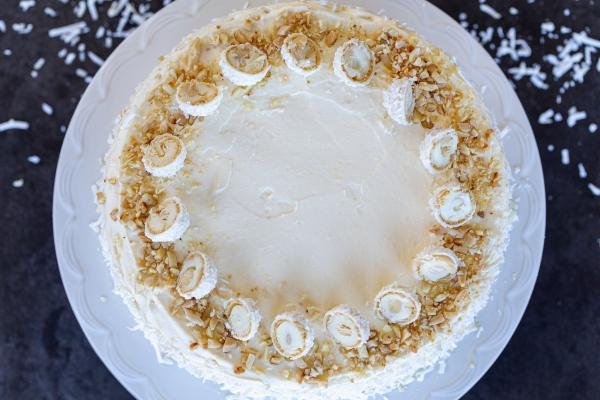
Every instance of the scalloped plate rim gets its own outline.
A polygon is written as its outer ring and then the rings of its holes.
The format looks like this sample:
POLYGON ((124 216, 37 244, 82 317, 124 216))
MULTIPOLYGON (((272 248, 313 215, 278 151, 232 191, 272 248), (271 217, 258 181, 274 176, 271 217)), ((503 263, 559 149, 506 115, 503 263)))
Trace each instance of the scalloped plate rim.
MULTIPOLYGON (((67 268, 67 263, 63 249, 63 237, 68 232, 60 230, 66 226, 60 217, 68 216, 67 228, 78 223, 77 217, 68 210, 76 211, 74 205, 64 203, 65 197, 61 191, 64 187, 65 177, 69 179, 68 184, 74 179, 73 171, 65 171, 66 167, 78 165, 85 153, 83 142, 86 132, 79 134, 80 143, 76 143, 74 131, 80 121, 91 116, 93 112, 88 115, 81 115, 85 109, 92 109, 91 104, 99 105, 107 101, 111 91, 110 82, 104 87, 100 86, 99 79, 105 77, 105 73, 113 72, 148 49, 136 46, 135 40, 145 38, 150 47, 158 31, 148 32, 154 23, 172 14, 184 14, 193 16, 212 0, 179 0, 162 9, 140 27, 113 51, 84 93, 71 121, 61 149, 55 177, 53 212, 53 226, 55 247, 61 276, 70 305, 87 339, 96 353, 119 382, 134 396, 140 398, 145 394, 152 398, 166 398, 152 380, 122 358, 118 351, 119 344, 114 342, 113 332, 102 325, 98 328, 93 327, 84 318, 78 296, 86 297, 82 289, 75 291, 72 285, 72 279, 85 280, 85 271, 81 270, 81 276, 76 276, 77 272, 67 268), (108 353, 111 348, 121 359, 122 365, 115 366, 108 353), (79 145, 81 154, 75 161, 71 158, 73 147, 79 145), (190 12, 181 11, 187 5, 193 5, 190 12), (100 95, 93 94, 97 89, 100 95)), ((485 365, 477 365, 475 371, 466 369, 460 374, 455 376, 455 382, 465 381, 462 385, 455 388, 451 382, 448 387, 430 390, 422 398, 458 398, 471 388, 487 371, 499 356, 516 329, 531 297, 539 269, 545 229, 545 201, 540 201, 537 225, 532 230, 530 241, 537 245, 538 249, 532 254, 529 267, 533 266, 534 270, 520 290, 526 289, 525 294, 516 294, 520 298, 518 310, 512 305, 503 307, 510 310, 512 316, 508 322, 509 328, 503 332, 503 336, 494 338, 494 331, 491 336, 500 343, 492 352, 485 365), (451 397, 445 397, 444 389, 455 389, 445 393, 451 397)), ((518 116, 517 121, 526 128, 526 138, 520 139, 523 143, 533 140, 535 157, 528 159, 530 173, 522 177, 524 179, 533 177, 542 195, 541 199, 545 199, 545 194, 541 163, 534 136, 521 103, 517 101, 512 107, 517 107, 518 116)), ((377 0, 367 4, 365 8, 375 11, 377 3, 410 3, 422 8, 420 15, 427 15, 426 7, 430 7, 436 14, 437 21, 443 20, 449 22, 447 28, 459 24, 434 5, 420 0, 377 0)), ((509 85, 504 75, 495 62, 490 70, 500 81, 503 86, 509 85)), ((477 42, 469 36, 465 41, 473 41, 476 45, 470 52, 475 53, 484 58, 489 57, 477 42)), ((479 347, 474 346, 468 351, 476 357, 479 347)), ((492 295, 499 295, 497 283, 492 290, 492 295)), ((87 310, 95 318, 92 308, 86 303, 87 310)), ((511 233, 511 243, 518 239, 524 242, 525 238, 514 238, 511 233)), ((70 248, 72 259, 77 259, 74 250, 70 248)), ((512 286, 506 289, 505 297, 511 292, 512 286)), ((394 396, 401 392, 391 392, 387 397, 394 396)), ((464 38, 465 31, 456 33, 464 38)), ((235 0, 229 3, 242 3, 242 0, 235 0)), ((349 3, 357 3, 356 0, 343 1, 349 3)), ((428 41, 437 42, 426 35, 428 41)), ((459 350, 455 349, 450 358, 459 350)), ((460 348, 465 339, 458 344, 460 348)), ((161 27, 163 31, 168 23, 161 27)), ((537 191, 531 186, 531 192, 537 191)), ((424 380, 428 381, 430 373, 424 380)), ((412 384, 406 389, 411 390, 412 384)))

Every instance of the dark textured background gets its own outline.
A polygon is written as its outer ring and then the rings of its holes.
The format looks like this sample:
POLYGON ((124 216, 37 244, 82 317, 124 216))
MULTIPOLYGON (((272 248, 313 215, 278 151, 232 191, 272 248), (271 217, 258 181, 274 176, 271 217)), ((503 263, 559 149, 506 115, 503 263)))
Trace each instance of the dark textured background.
MULTIPOLYGON (((0 9, 0 17, 8 26, 7 33, 0 32, 0 123, 12 118, 30 121, 29 131, 0 132, 0 235, 3 239, 0 256, 0 399, 125 399, 130 397, 98 359, 86 340, 69 307, 59 275, 53 248, 51 213, 53 178, 63 135, 60 127, 66 125, 86 85, 75 73, 75 66, 66 66, 56 55, 65 44, 48 38, 47 29, 74 22, 73 8, 78 1, 37 0, 37 4, 25 13, 19 9, 17 0, 3 0, 0 9), (9 28, 15 22, 33 23, 34 31, 27 35, 18 35, 9 28), (47 61, 35 81, 29 75, 37 57, 45 57, 47 61), (54 107, 54 115, 48 116, 39 109, 44 100, 54 107), (49 18, 43 13, 44 6, 51 6, 60 13, 56 18, 49 18), (34 154, 42 157, 38 166, 28 162, 27 157, 34 154), (24 186, 16 189, 11 182, 23 178, 24 186), (1 52, 8 47, 13 50, 12 56, 3 56, 1 52)), ((540 274, 531 302, 517 331, 508 346, 488 373, 464 398, 469 399, 600 399, 600 299, 600 200, 587 187, 588 181, 600 186, 600 131, 593 134, 587 128, 590 122, 600 123, 600 72, 590 71, 583 84, 568 91, 561 106, 555 104, 555 83, 548 92, 535 89, 525 79, 516 83, 516 90, 531 120, 539 146, 546 180, 548 213, 547 236, 540 274), (537 125, 537 116, 551 106, 565 114, 571 104, 587 111, 588 119, 570 129, 565 124, 537 125), (560 148, 570 149, 571 163, 563 166, 560 160, 560 148), (588 171, 587 180, 578 177, 576 162, 582 162, 588 171), (554 145, 557 150, 549 151, 547 145, 554 145)), ((590 36, 600 37, 600 2, 586 1, 487 1, 504 16, 498 22, 480 11, 478 0, 435 0, 434 3, 458 20, 462 11, 470 24, 514 27, 531 45, 534 54, 526 61, 542 63, 542 55, 555 49, 558 42, 539 44, 540 23, 549 19, 577 30, 588 28, 590 36), (510 5, 519 9, 519 15, 509 15, 510 5), (570 16, 565 16, 564 8, 570 9, 570 16)), ((92 38, 86 42, 88 48, 105 59, 111 51, 92 38)), ((500 64, 505 70, 519 63, 503 58, 500 64)), ((154 11, 160 8, 162 1, 146 1, 154 11)), ((94 65, 88 61, 77 64, 94 71, 94 65)), ((114 24, 103 20, 105 12, 95 24, 114 24)))

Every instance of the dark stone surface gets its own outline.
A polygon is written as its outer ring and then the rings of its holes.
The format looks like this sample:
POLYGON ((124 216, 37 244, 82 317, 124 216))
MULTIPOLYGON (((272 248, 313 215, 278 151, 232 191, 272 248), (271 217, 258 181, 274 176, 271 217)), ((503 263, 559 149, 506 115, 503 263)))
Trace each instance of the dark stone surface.
MULTIPOLYGON (((47 29, 75 22, 72 8, 79 2, 72 0, 65 4, 52 0, 37 0, 37 4, 25 13, 20 10, 16 1, 2 3, 0 19, 6 22, 7 32, 0 34, 0 123, 12 118, 30 121, 29 131, 0 132, 0 234, 3 239, 0 254, 0 399, 123 399, 131 397, 110 374, 91 349, 71 311, 62 287, 54 254, 51 221, 52 188, 56 164, 63 137, 60 126, 66 126, 86 83, 75 74, 75 66, 66 66, 56 55, 65 44, 48 38, 47 29), (19 36, 10 27, 17 22, 34 23, 33 33, 19 36), (38 57, 47 59, 36 81, 29 76, 38 57), (44 101, 55 107, 53 116, 45 115, 40 108, 44 101), (44 15, 44 6, 51 6, 59 13, 54 19, 44 15), (28 162, 26 157, 36 154, 42 161, 37 165, 28 162), (22 188, 14 188, 10 183, 20 178, 25 180, 22 188), (13 49, 12 56, 1 55, 5 48, 13 49)), ((536 90, 524 80, 516 83, 516 89, 531 119, 539 145, 546 179, 548 215, 545 251, 535 292, 519 328, 506 349, 483 379, 466 395, 466 399, 600 399, 600 381, 597 376, 600 365, 600 302, 597 297, 600 284, 600 198, 593 196, 586 186, 588 181, 600 186, 600 132, 589 133, 587 127, 590 122, 600 123, 599 95, 600 73, 591 70, 582 84, 568 91, 561 105, 555 105, 556 83, 547 91, 536 90), (569 130, 565 124, 541 125, 536 123, 539 114, 551 107, 565 115, 570 104, 587 111, 588 119, 569 130), (571 164, 562 166, 559 153, 562 148, 570 149, 571 164), (587 170, 588 179, 579 179, 577 171, 577 162, 582 162, 587 170), (556 150, 548 152, 547 145, 554 145, 556 150)), ((435 4, 457 19, 463 11, 471 24, 517 27, 518 35, 530 42, 533 52, 527 63, 542 63, 542 55, 554 50, 557 42, 539 44, 540 23, 548 19, 580 31, 589 26, 589 36, 600 37, 600 5, 589 0, 571 1, 487 1, 504 16, 497 22, 480 11, 478 1, 436 0, 435 4), (509 15, 510 5, 520 10, 519 15, 509 15), (570 8, 570 16, 564 16, 564 8, 570 8)), ((105 58, 111 51, 87 34, 86 48, 105 58)), ((519 63, 502 58, 501 65, 505 70, 519 63)), ((103 21, 105 11, 99 21, 90 22, 91 27, 118 21, 103 21)), ((77 65, 94 72, 93 64, 88 61, 77 65)), ((151 9, 158 10, 162 1, 150 1, 151 9)))

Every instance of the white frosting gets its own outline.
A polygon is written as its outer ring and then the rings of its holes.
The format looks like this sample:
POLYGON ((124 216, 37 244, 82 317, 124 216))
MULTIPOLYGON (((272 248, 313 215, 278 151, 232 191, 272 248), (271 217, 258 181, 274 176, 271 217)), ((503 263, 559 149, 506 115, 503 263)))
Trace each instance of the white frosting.
POLYGON ((362 316, 355 308, 347 305, 340 305, 328 311, 324 317, 324 327, 331 337, 338 343, 344 347, 349 348, 357 348, 368 341, 370 332, 368 320, 362 316))
MULTIPOLYGON (((234 288, 259 287, 269 294, 258 303, 263 318, 270 321, 280 310, 281 304, 295 303, 306 294, 320 308, 327 310, 339 304, 352 304, 364 313, 371 308, 367 305, 383 283, 398 280, 409 287, 416 284, 410 266, 415 254, 433 240, 427 230, 435 223, 427 207, 433 180, 419 164, 418 148, 425 131, 420 125, 402 126, 374 122, 373 118, 380 119, 383 112, 379 90, 349 88, 324 69, 312 76, 310 82, 300 75, 290 73, 278 70, 249 99, 226 97, 216 114, 199 125, 198 141, 189 145, 190 173, 173 183, 170 189, 183 199, 189 210, 193 226, 202 228, 189 230, 184 241, 205 243, 221 272, 231 275, 230 282, 234 288), (287 75, 285 85, 280 84, 283 74, 287 75), (373 280, 373 271, 377 271, 377 280, 373 280), (241 112, 250 107, 252 112, 241 112)), ((255 297, 249 292, 241 292, 244 297, 255 297)))
POLYGON ((445 278, 454 275, 457 271, 460 260, 452 250, 442 247, 431 247, 424 250, 415 257, 415 261, 413 263, 413 269, 418 279, 434 282, 445 278))
POLYGON ((366 86, 370 81, 374 72, 374 56, 371 50, 364 42, 357 39, 351 39, 339 46, 335 53, 333 62, 334 72, 339 79, 346 84, 352 87, 366 86))
POLYGON ((200 299, 209 294, 215 287, 217 283, 217 268, 210 259, 205 254, 198 252, 193 252, 188 255, 183 263, 178 279, 177 288, 180 295, 187 299, 195 298, 200 299))
POLYGON ((154 138, 149 145, 145 147, 142 161, 147 172, 156 177, 172 177, 183 167, 187 154, 186 148, 183 142, 177 137, 171 134, 163 134, 154 138))
POLYGON ((251 86, 264 79, 270 69, 266 54, 251 44, 241 44, 230 46, 223 51, 221 56, 219 65, 224 76, 232 83, 239 86, 251 86), (248 66, 254 63, 262 63, 262 67, 256 69, 248 66), (231 59, 239 60, 243 64, 237 65, 232 64, 231 59))
POLYGON ((188 228, 190 224, 190 218, 186 208, 179 198, 174 196, 164 200, 157 206, 151 209, 145 224, 145 236, 154 242, 171 242, 180 238, 188 228))
POLYGON ((471 195, 467 190, 462 188, 458 185, 450 184, 438 188, 434 193, 430 201, 430 207, 435 218, 442 226, 452 228, 466 224, 473 216, 476 210, 476 207, 471 195))
POLYGON ((410 117, 414 109, 413 80, 408 78, 395 78, 383 93, 383 105, 390 117, 399 124, 404 125, 410 125, 410 117))
POLYGON ((453 129, 446 129, 429 133, 423 141, 420 148, 420 157, 423 165, 431 174, 436 174, 449 168, 456 154, 458 146, 458 137, 456 133, 453 129))

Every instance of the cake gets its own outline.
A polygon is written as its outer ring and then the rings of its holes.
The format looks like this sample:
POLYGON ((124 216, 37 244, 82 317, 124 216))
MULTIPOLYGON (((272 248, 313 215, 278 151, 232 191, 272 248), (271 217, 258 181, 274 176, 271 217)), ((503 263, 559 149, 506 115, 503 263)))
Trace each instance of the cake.
POLYGON ((120 116, 103 163, 101 181, 94 188, 99 214, 98 232, 116 289, 161 360, 172 360, 198 378, 214 381, 237 398, 360 399, 404 387, 445 359, 463 337, 474 329, 476 316, 486 302, 503 259, 512 220, 509 168, 490 114, 450 57, 401 24, 355 8, 332 4, 292 2, 244 10, 215 21, 184 38, 139 87, 120 116))

